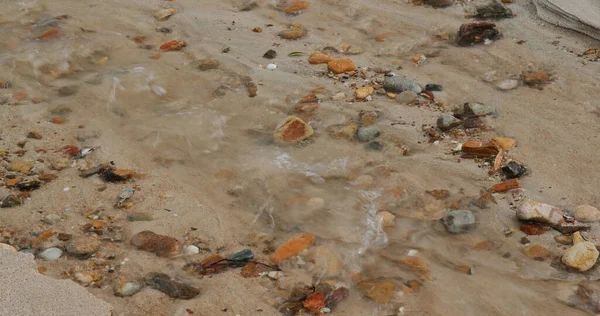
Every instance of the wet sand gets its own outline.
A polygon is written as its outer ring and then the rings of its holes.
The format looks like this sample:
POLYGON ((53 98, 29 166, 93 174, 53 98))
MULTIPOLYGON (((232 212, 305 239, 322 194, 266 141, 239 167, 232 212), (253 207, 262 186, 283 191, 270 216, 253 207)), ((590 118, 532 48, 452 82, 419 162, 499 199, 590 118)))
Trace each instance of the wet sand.
MULTIPOLYGON (((522 196, 559 206, 598 205, 598 137, 597 62, 589 62, 570 51, 582 52, 599 44, 579 34, 555 28, 536 19, 533 5, 527 1, 510 6, 518 16, 496 22, 504 37, 490 44, 463 48, 435 36, 445 30, 453 37, 460 25, 469 21, 461 4, 442 9, 410 5, 402 1, 313 0, 308 10, 290 17, 266 0, 250 11, 238 11, 241 1, 106 1, 91 3, 68 1, 7 2, 0 16, 2 28, 1 81, 11 80, 13 88, 0 90, 4 96, 27 90, 26 100, 3 105, 0 147, 14 151, 32 128, 45 136, 40 140, 27 140, 23 159, 37 160, 35 170, 47 170, 58 149, 66 145, 100 147, 87 158, 90 165, 108 161, 146 175, 128 183, 107 184, 97 178, 80 178, 76 166, 57 172, 58 178, 35 191, 23 206, 0 210, 0 225, 26 233, 49 229, 78 236, 92 213, 111 224, 119 238, 105 241, 97 257, 117 268, 115 273, 103 273, 103 284, 85 289, 112 305, 115 315, 186 315, 189 308, 196 315, 280 315, 276 305, 286 299, 295 283, 344 282, 352 294, 331 312, 335 315, 394 315, 402 305, 406 315, 490 315, 585 314, 554 299, 561 289, 595 277, 597 268, 585 274, 563 271, 554 265, 567 247, 554 242, 555 231, 527 238, 550 249, 552 256, 540 262, 523 255, 518 221, 509 204, 522 196), (474 136, 484 141, 494 136, 512 137, 518 142, 510 157, 526 164, 532 172, 521 180, 523 192, 496 194, 498 203, 487 209, 474 208, 467 203, 500 181, 472 160, 447 154, 470 137, 445 139, 431 144, 421 129, 424 124, 434 125, 440 114, 466 102, 479 102, 497 107, 498 116, 485 121, 491 130, 474 136), (185 273, 182 266, 215 253, 231 254, 247 247, 248 233, 265 232, 274 238, 270 245, 249 243, 258 257, 268 259, 271 251, 296 233, 307 231, 317 236, 316 246, 325 246, 342 259, 342 269, 325 274, 311 259, 311 250, 281 265, 286 276, 282 279, 242 278, 236 269, 204 279, 185 273), (291 52, 311 53, 324 47, 346 43, 363 47, 364 53, 349 56, 358 67, 385 67, 422 84, 440 83, 445 91, 435 93, 438 106, 406 106, 377 94, 368 102, 351 102, 355 83, 360 87, 367 82, 352 77, 345 83, 328 77, 326 65, 309 65, 308 56, 288 57, 291 52), (321 105, 308 121, 316 132, 303 146, 283 146, 272 143, 272 131, 292 112, 299 99, 321 86, 324 90, 321 105), (132 280, 151 272, 163 272, 202 289, 199 296, 191 300, 175 300, 149 287, 129 298, 114 297, 111 283, 119 276, 132 280), (379 111, 381 139, 409 150, 405 156, 401 150, 367 151, 360 142, 331 138, 326 128, 357 119, 360 110, 379 111), (200 254, 165 259, 129 246, 130 236, 145 229, 203 246, 200 254), (418 292, 409 294, 396 289, 389 303, 380 305, 360 295, 352 278, 359 271, 363 279, 390 278, 398 281, 419 280, 424 284, 418 292), (446 207, 455 202, 474 211, 479 226, 467 235, 449 235, 438 220, 446 207), (540 90, 524 86, 505 92, 497 90, 493 82, 539 68, 552 74, 552 81, 540 90), (398 263, 413 248, 430 265, 429 279, 398 263), (299 22, 307 29, 307 36, 297 40, 284 40, 276 35, 287 26, 299 22), (184 39, 188 46, 177 52, 160 52, 160 58, 152 59, 160 44, 173 39, 184 39), (384 229, 375 223, 375 213, 386 208, 396 215, 396 226, 384 229), (117 194, 135 186, 131 209, 114 209, 117 194), (72 108, 64 125, 51 124, 51 110, 62 105, 72 108), (35 39, 52 25, 44 25, 43 21, 60 26, 61 35, 52 41, 35 39), (200 72, 195 61, 211 57, 220 61, 219 68, 200 72), (251 99, 239 76, 250 76, 258 86, 258 95, 251 99), (166 21, 158 21, 151 15, 161 8, 174 8, 177 12, 166 21), (136 212, 151 214, 153 221, 128 223, 126 215, 136 212), (438 189, 450 190, 450 198, 440 202, 424 191, 438 189), (410 57, 440 50, 440 54, 417 66, 410 57), (56 89, 68 85, 79 86, 76 95, 60 96, 56 89), (49 213, 61 214, 62 220, 52 225, 40 222, 49 213), (369 175, 374 183, 362 186, 355 183, 360 175, 369 175), (273 61, 261 57, 270 48, 279 54, 273 61), (321 197, 323 205, 315 208, 306 201, 321 197), (338 91, 346 93, 345 101, 330 100, 338 91), (383 43, 375 40, 377 34, 389 33, 383 43), (472 267, 472 276, 461 270, 460 265, 472 267), (55 21, 45 20, 65 14, 69 17, 55 21), (272 71, 263 68, 271 62, 278 66, 272 71), (482 250, 472 248, 482 242, 489 242, 482 250), (41 96, 45 101, 35 105, 32 98, 41 96), (173 30, 167 34, 156 30, 163 27, 173 30), (136 43, 135 36, 146 36, 142 43, 136 43), (506 238, 504 229, 516 231, 506 238)), ((86 269, 90 262, 67 257, 51 263, 36 259, 52 278, 68 278, 63 272, 86 269)), ((588 237, 597 244, 598 224, 594 223, 588 237)), ((369 70, 367 80, 384 76, 369 70)))

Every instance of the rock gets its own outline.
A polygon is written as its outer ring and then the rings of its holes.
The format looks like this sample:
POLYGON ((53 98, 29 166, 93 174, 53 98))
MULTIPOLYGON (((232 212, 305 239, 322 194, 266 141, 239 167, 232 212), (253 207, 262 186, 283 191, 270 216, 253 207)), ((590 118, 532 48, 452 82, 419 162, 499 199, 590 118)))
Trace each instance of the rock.
POLYGON ((198 64, 197 68, 202 71, 211 70, 209 69, 214 69, 218 68, 220 64, 219 60, 210 58, 205 58, 207 59, 202 59, 198 61, 198 64))
POLYGON ((360 47, 362 46, 352 45, 346 51, 345 49, 345 54, 352 55, 356 55, 361 54, 364 52, 364 48, 360 47))
POLYGON ((171 279, 168 275, 161 273, 149 273, 145 278, 145 283, 149 286, 164 293, 172 298, 181 299, 187 300, 196 297, 200 292, 200 290, 187 284, 175 281, 171 279))
POLYGON ((259 27, 256 27, 252 29, 253 32, 258 33, 262 33, 263 31, 263 29, 259 27))
POLYGON ((258 2, 257 4, 256 0, 245 0, 245 2, 243 3, 238 7, 239 11, 250 11, 253 9, 258 7, 258 2))
POLYGON ((582 272, 586 271, 592 268, 595 264, 598 258, 599 253, 594 244, 588 241, 584 241, 579 232, 575 232, 573 237, 574 241, 574 245, 565 251, 561 259, 562 263, 572 268, 582 272))
POLYGON ((300 11, 305 10, 309 7, 310 3, 306 1, 303 1, 297 0, 292 2, 282 10, 286 13, 292 13, 300 11))
POLYGON ((132 296, 136 294, 142 290, 144 288, 145 284, 140 282, 121 282, 115 287, 114 291, 114 295, 116 296, 123 297, 127 297, 132 296))
POLYGON ((233 254, 226 258, 230 261, 245 262, 246 262, 255 258, 254 253, 250 250, 252 249, 245 249, 241 251, 233 254))
POLYGON ((520 183, 518 179, 509 179, 505 181, 496 185, 492 186, 491 190, 496 193, 500 192, 504 192, 521 187, 520 183))
POLYGON ((559 235, 555 237, 554 236, 554 240, 559 243, 565 245, 573 245, 573 236, 571 235, 559 235))
POLYGON ((378 128, 368 126, 370 127, 363 127, 359 128, 356 134, 356 137, 359 141, 364 142, 370 142, 374 140, 381 135, 381 133, 378 128))
POLYGON ((489 22, 473 22, 461 25, 456 38, 456 41, 459 46, 467 46, 488 41, 492 41, 498 39, 500 36, 500 32, 495 28, 496 24, 489 22))
POLYGON ((550 81, 550 77, 546 72, 542 70, 537 70, 539 71, 532 72, 525 75, 523 79, 526 84, 531 85, 538 85, 547 83, 550 81))
POLYGON ((82 272, 77 272, 73 274, 73 279, 77 282, 85 286, 87 286, 91 284, 91 283, 100 279, 99 275, 93 272, 89 271, 80 271, 82 272))
POLYGON ((549 229, 538 224, 521 224, 519 227, 521 231, 528 235, 541 235, 547 232, 548 230, 549 229))
POLYGON ((78 92, 79 88, 77 85, 72 85, 68 86, 64 86, 58 89, 58 92, 59 96, 70 96, 75 94, 78 92))
POLYGON ((59 215, 55 214, 48 214, 46 215, 45 215, 42 221, 45 223, 52 225, 62 220, 62 219, 59 215))
POLYGON ((430 5, 437 8, 451 6, 454 2, 454 0, 424 0, 423 3, 423 4, 430 5))
POLYGON ((418 97, 418 96, 415 92, 411 91, 404 91, 397 95, 396 95, 395 99, 398 103, 403 104, 412 104, 418 97))
POLYGON ((529 246, 523 249, 524 254, 530 258, 535 259, 543 259, 549 257, 551 253, 548 249, 540 245, 535 245, 529 246))
POLYGON ((343 265, 342 258, 338 250, 333 247, 325 246, 319 246, 314 248, 313 255, 314 267, 316 274, 322 277, 335 277, 341 274, 343 269, 343 265))
POLYGON ((594 0, 580 0, 576 1, 564 0, 532 0, 538 17, 552 25, 573 30, 577 32, 585 34, 600 41, 600 3, 594 0))
POLYGON ((327 63, 328 67, 328 71, 329 71, 335 74, 339 74, 356 70, 356 66, 352 61, 352 60, 345 58, 341 58, 343 59, 336 59, 332 60, 327 63))
POLYGON ((600 221, 600 211, 598 208, 588 205, 581 205, 576 208, 575 213, 575 219, 581 222, 589 223, 596 222, 600 221))
POLYGON ((150 231, 143 231, 136 234, 131 237, 130 244, 141 250, 154 253, 160 257, 171 257, 177 255, 181 252, 182 247, 180 243, 174 238, 168 236, 160 235, 150 231))
POLYGON ((462 125, 462 121, 453 116, 454 115, 450 113, 446 113, 442 115, 437 119, 437 126, 440 130, 445 132, 462 125))
POLYGON ((67 168, 71 166, 72 162, 71 159, 64 157, 58 157, 51 162, 51 168, 54 170, 60 171, 67 168))
POLYGON ((370 142, 365 145, 364 146, 365 150, 372 151, 381 151, 384 149, 385 145, 383 143, 376 141, 372 141, 374 142, 370 142))
POLYGON ((516 212, 516 215, 519 220, 526 221, 531 221, 549 224, 555 226, 557 226, 564 222, 564 214, 562 210, 551 205, 538 202, 528 199, 520 205, 516 212))
POLYGON ((152 215, 151 214, 143 213, 131 213, 127 215, 127 219, 129 222, 144 221, 152 221, 153 219, 152 215))
POLYGON ((479 157, 484 157, 495 156, 499 153, 499 149, 497 148, 497 144, 494 142, 484 143, 482 142, 469 140, 463 144, 461 149, 463 153, 473 155, 479 157))
POLYGON ((17 252, 17 249, 14 247, 8 244, 2 243, 0 243, 0 251, 5 250, 16 252, 17 252))
POLYGON ((384 79, 383 86, 386 92, 396 93, 400 93, 406 91, 411 91, 417 94, 421 93, 422 91, 421 87, 414 81, 409 79, 398 76, 390 76, 386 75, 384 79))
POLYGON ((464 113, 466 114, 480 116, 492 115, 496 114, 496 108, 492 106, 485 105, 480 103, 465 103, 464 106, 464 113))
POLYGON ((100 239, 94 234, 85 235, 73 238, 66 246, 66 250, 69 254, 80 257, 86 257, 98 251, 102 245, 100 239))
POLYGON ((493 137, 492 140, 499 146, 503 149, 506 150, 510 150, 514 148, 516 143, 515 144, 515 140, 511 138, 499 137, 493 137))
POLYGON ((350 123, 350 124, 343 127, 333 133, 333 136, 337 138, 342 138, 350 140, 354 139, 355 136, 358 130, 358 125, 354 123, 350 123))
POLYGON ((314 52, 316 53, 311 54, 308 60, 310 64, 322 64, 330 62, 333 58, 327 54, 322 53, 318 52, 314 52))
POLYGON ((21 199, 14 194, 9 194, 5 196, 4 196, 0 202, 0 207, 3 208, 8 208, 16 206, 23 204, 22 203, 21 199))
POLYGON ((395 224, 395 215, 389 212, 385 211, 378 212, 376 217, 378 222, 381 223, 382 227, 386 228, 389 227, 393 227, 395 224))
POLYGON ((424 88, 425 91, 436 91, 440 92, 444 89, 442 85, 438 84, 426 84, 424 88))
POLYGON ((306 123, 297 117, 293 116, 288 116, 286 120, 280 123, 277 127, 273 135, 274 138, 277 143, 286 144, 292 144, 300 142, 308 138, 313 135, 314 131, 310 124, 306 123))
POLYGON ((278 34, 278 36, 284 39, 294 40, 303 37, 306 33, 306 32, 303 26, 297 23, 291 27, 282 31, 278 34))
POLYGON ((268 277, 273 280, 278 280, 284 276, 283 272, 279 271, 269 271, 267 274, 268 277))
POLYGON ((288 241, 277 249, 271 257, 271 261, 276 264, 291 257, 296 256, 297 254, 311 246, 314 242, 315 236, 309 233, 301 233, 294 236, 288 241))
POLYGON ((160 45, 159 49, 162 51, 178 51, 182 49, 187 46, 187 43, 183 40, 171 40, 160 45))
POLYGON ((170 8, 168 9, 164 9, 156 11, 153 16, 159 21, 164 21, 168 19, 169 19, 169 17, 173 15, 176 11, 175 9, 170 8))
POLYGON ((346 96, 344 92, 340 92, 336 94, 331 97, 331 100, 336 101, 340 101, 345 100, 346 96))
POLYGON ((42 139, 42 135, 38 132, 34 130, 27 134, 27 138, 40 140, 42 139))
POLYGON ((391 280, 386 279, 382 280, 367 280, 359 282, 357 286, 360 292, 367 297, 380 304, 385 304, 389 302, 395 290, 395 283, 391 280))
MULTIPOLYGON (((122 168, 115 169, 107 168, 109 169, 103 168, 101 166, 101 175, 105 182, 121 182, 126 181, 132 179, 135 174, 135 171, 128 169, 120 169, 122 168)), ((83 172, 81 175, 83 176, 83 172)))
POLYGON ((307 297, 303 302, 303 306, 310 312, 314 313, 315 314, 321 314, 321 310, 326 307, 325 299, 326 300, 325 294, 319 291, 317 291, 307 296, 309 297, 307 297))
POLYGON ((183 248, 183 253, 186 255, 194 255, 199 253, 199 248, 196 246, 192 245, 188 245, 183 248))
POLYGON ((497 83, 496 86, 499 90, 506 91, 514 89, 518 87, 520 83, 518 80, 510 79, 505 79, 507 80, 503 80, 497 83))
POLYGON ((277 57, 277 52, 275 50, 271 49, 269 49, 263 56, 263 58, 269 59, 273 59, 277 57))
POLYGON ((55 116, 51 118, 50 122, 54 124, 60 125, 65 123, 66 122, 66 118, 61 116, 55 116))
POLYGON ((453 234, 466 233, 470 231, 476 227, 476 219, 472 212, 468 210, 456 210, 448 212, 442 219, 442 222, 448 231, 453 234))
POLYGON ((35 162, 31 161, 19 160, 17 160, 10 163, 5 168, 9 171, 24 173, 29 173, 34 166, 35 166, 35 162))
POLYGON ((364 99, 373 94, 374 92, 374 88, 369 86, 365 87, 363 87, 356 89, 354 93, 356 98, 359 99, 364 99))
POLYGON ((513 11, 503 4, 496 1, 494 1, 489 3, 481 5, 476 6, 476 13, 473 17, 480 19, 493 19, 510 18, 514 17, 513 11))
POLYGON ((367 111, 361 110, 359 113, 359 125, 360 127, 364 127, 369 126, 375 124, 380 114, 376 111, 367 111))
POLYGON ((526 167, 516 162, 512 161, 508 163, 507 164, 507 165, 501 168, 502 171, 506 178, 509 179, 519 178, 524 175, 525 175, 527 171, 526 167))
POLYGON ((575 221, 576 222, 565 222, 553 227, 556 230, 564 234, 568 234, 580 231, 586 231, 590 230, 591 226, 590 224, 583 223, 575 221))
POLYGON ((347 288, 343 287, 340 287, 336 289, 328 296, 327 295, 326 303, 327 307, 331 309, 334 308, 341 302, 349 296, 350 292, 347 288))

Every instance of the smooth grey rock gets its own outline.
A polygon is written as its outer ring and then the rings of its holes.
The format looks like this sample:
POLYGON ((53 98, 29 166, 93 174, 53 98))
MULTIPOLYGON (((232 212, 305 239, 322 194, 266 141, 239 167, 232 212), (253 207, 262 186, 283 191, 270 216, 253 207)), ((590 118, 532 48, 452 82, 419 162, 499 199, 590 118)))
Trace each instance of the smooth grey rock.
POLYGON ((374 140, 381 135, 380 130, 375 127, 362 127, 358 129, 356 136, 359 141, 364 142, 369 142, 374 140))
POLYGON ((60 249, 56 248, 48 248, 38 254, 39 257, 45 260, 49 261, 53 261, 57 260, 61 257, 63 252, 60 249))
POLYGON ((451 113, 445 113, 438 118, 437 123, 438 128, 443 131, 447 131, 452 129, 461 125, 462 123, 459 119, 455 118, 451 113))
POLYGON ((442 218, 442 222, 448 231, 453 234, 465 233, 471 231, 476 225, 476 219, 472 212, 468 210, 455 210, 448 213, 442 218))
POLYGON ((396 101, 401 104, 410 104, 414 102, 417 98, 418 96, 415 92, 411 91, 405 91, 403 92, 402 92, 395 97, 396 101))
POLYGON ((506 91, 514 89, 518 87, 520 83, 518 80, 512 79, 505 79, 507 80, 503 80, 497 83, 496 86, 499 90, 506 91))
POLYGON ((479 116, 483 116, 496 114, 496 108, 492 106, 487 105, 480 103, 465 103, 464 106, 464 113, 479 116))
POLYGON ((398 76, 386 76, 383 83, 383 87, 386 92, 399 93, 406 91, 412 91, 417 94, 422 92, 421 86, 414 81, 410 79, 405 78, 398 76))

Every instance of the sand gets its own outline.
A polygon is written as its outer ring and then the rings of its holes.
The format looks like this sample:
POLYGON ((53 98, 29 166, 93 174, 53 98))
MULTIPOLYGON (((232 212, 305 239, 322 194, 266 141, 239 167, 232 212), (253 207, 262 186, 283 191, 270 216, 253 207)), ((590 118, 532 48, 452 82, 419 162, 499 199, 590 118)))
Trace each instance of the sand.
MULTIPOLYGON (((14 151, 32 128, 45 137, 25 143, 23 159, 38 160, 35 171, 48 170, 56 149, 69 145, 100 147, 87 158, 90 165, 113 160, 118 167, 134 169, 146 176, 129 183, 107 184, 96 177, 81 179, 75 166, 56 172, 58 178, 35 191, 22 207, 0 210, 0 226, 15 228, 27 235, 49 229, 78 236, 93 213, 116 229, 106 235, 98 259, 118 269, 113 275, 103 270, 104 284, 82 288, 110 305, 115 315, 186 315, 189 308, 196 315, 280 315, 276 308, 297 282, 341 281, 351 288, 351 295, 331 315, 391 315, 402 306, 408 315, 446 315, 585 314, 554 299, 559 288, 590 278, 597 279, 598 270, 587 274, 568 273, 551 265, 566 247, 553 242, 554 232, 528 238, 551 249, 553 258, 536 262, 523 254, 511 193, 498 195, 498 204, 484 210, 474 209, 480 225, 468 235, 449 236, 437 220, 417 220, 408 216, 437 203, 425 190, 446 189, 452 193, 447 202, 461 201, 465 204, 499 181, 475 162, 447 154, 457 145, 451 138, 432 145, 424 135, 420 126, 434 123, 441 112, 471 101, 497 106, 499 115, 486 123, 494 129, 475 137, 484 140, 494 136, 514 137, 518 144, 511 157, 527 164, 532 173, 521 180, 526 197, 561 206, 598 205, 599 141, 598 64, 576 56, 599 43, 578 33, 549 26, 538 19, 533 1, 519 1, 511 6, 517 17, 496 22, 504 37, 488 45, 457 47, 453 41, 437 41, 436 34, 446 30, 452 37, 466 19, 463 5, 440 9, 386 0, 313 0, 309 9, 297 16, 287 16, 270 1, 259 1, 257 9, 241 12, 236 9, 244 1, 99 1, 94 3, 68 1, 6 2, 0 15, 2 52, 0 70, 14 85, 2 95, 25 89, 29 96, 17 105, 2 105, 0 146, 14 151), (343 91, 350 100, 354 90, 348 83, 365 84, 364 80, 335 81, 327 76, 325 65, 309 65, 306 57, 287 57, 292 51, 310 53, 324 47, 346 43, 363 47, 364 53, 348 56, 360 67, 387 67, 422 84, 440 83, 445 91, 435 94, 445 107, 405 106, 377 94, 371 102, 332 101, 331 96, 343 91), (268 258, 269 251, 302 230, 317 235, 316 245, 327 245, 340 253, 344 268, 334 277, 320 278, 321 273, 310 260, 287 262, 283 267, 286 277, 278 281, 261 278, 244 279, 235 270, 203 279, 182 271, 183 265, 215 253, 230 254, 250 246, 260 258, 268 258), (353 286, 352 275, 359 270, 364 278, 390 277, 402 282, 420 278, 396 262, 413 248, 429 263, 434 280, 426 280, 419 293, 403 294, 398 290, 389 304, 380 305, 362 296, 353 286), (318 112, 308 121, 316 129, 312 142, 304 146, 281 146, 271 143, 272 130, 290 114, 298 100, 320 86, 325 88, 318 112), (365 151, 361 143, 330 138, 326 127, 355 120, 360 110, 379 111, 382 139, 408 148, 410 153, 365 151), (129 299, 114 296, 112 286, 118 275, 133 281, 150 272, 163 272, 201 289, 201 295, 189 301, 175 300, 149 287, 129 299), (205 249, 199 255, 162 258, 129 247, 129 236, 145 229, 200 244, 205 249), (518 78, 524 71, 540 69, 552 74, 552 81, 541 90, 524 86, 505 92, 495 89, 495 80, 518 78), (57 22, 63 33, 56 41, 38 41, 34 36, 44 27, 27 27, 65 13, 70 18, 57 22), (396 227, 384 230, 373 224, 375 212, 386 207, 397 215, 396 227), (306 37, 291 42, 276 35, 287 26, 299 21, 308 29, 306 37), (159 59, 149 58, 158 52, 157 46, 171 39, 184 39, 189 45, 180 52, 162 52, 159 59), (73 108, 64 125, 50 124, 50 111, 61 104, 73 108), (132 209, 114 209, 117 194, 135 186, 132 209), (246 235, 262 231, 274 237, 272 245, 248 245, 246 235), (193 63, 201 58, 217 58, 221 64, 217 70, 199 71, 193 63), (258 86, 258 96, 250 98, 239 76, 250 76, 258 86), (158 9, 171 7, 178 11, 166 21, 156 21, 151 15, 158 9), (151 214, 153 221, 128 223, 126 216, 134 211, 151 214), (438 50, 441 55, 416 66, 410 57, 438 50), (80 87, 76 95, 58 96, 57 87, 74 84, 80 87), (358 187, 353 182, 360 175, 372 176, 372 186, 358 187), (305 202, 311 198, 323 198, 324 207, 312 210, 305 202), (62 220, 50 226, 41 220, 50 213, 59 214, 62 220), (460 265, 473 265, 475 273, 469 276, 456 268, 460 265), (261 57, 269 49, 277 50, 278 58, 270 60, 261 57), (474 245, 485 240, 492 246, 482 251, 473 250, 474 245), (375 40, 377 34, 389 33, 383 43, 375 40), (390 204, 390 192, 404 192, 390 204), (147 36, 143 44, 134 43, 134 36, 147 36), (263 69, 269 62, 278 65, 275 71, 263 69), (35 96, 46 98, 45 103, 32 103, 35 96), (512 229, 516 232, 505 238, 502 229, 512 229), (155 31, 161 27, 171 28, 170 34, 155 31), (76 140, 81 133, 92 137, 76 140), (251 31, 259 25, 263 33, 251 31)), ((52 264, 36 259, 37 265, 48 269, 45 275, 63 280, 65 271, 89 269, 89 261, 65 257, 52 264)), ((600 228, 595 222, 589 237, 597 244, 600 228)), ((43 247, 65 245, 53 239, 43 247)))

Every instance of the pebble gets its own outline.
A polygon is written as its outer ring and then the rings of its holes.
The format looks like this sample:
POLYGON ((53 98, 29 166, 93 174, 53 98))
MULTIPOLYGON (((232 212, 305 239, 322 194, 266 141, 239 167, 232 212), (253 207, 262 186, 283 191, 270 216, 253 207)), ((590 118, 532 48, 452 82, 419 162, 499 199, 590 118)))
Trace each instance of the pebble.
POLYGON ((0 243, 0 250, 8 250, 15 251, 16 253, 17 249, 16 248, 8 244, 2 243, 0 243))
POLYGON ((383 86, 386 92, 399 93, 406 91, 411 91, 417 94, 421 93, 422 91, 421 87, 413 80, 405 78, 398 76, 392 76, 386 75, 384 79, 383 86))
POLYGON ((425 0, 423 3, 427 5, 430 5, 434 7, 446 7, 452 5, 454 2, 454 0, 425 0))
POLYGON ((416 100, 418 96, 415 92, 411 91, 404 91, 397 95, 396 95, 395 99, 398 103, 403 104, 411 104, 416 100))
POLYGON ((476 219, 472 212, 468 210, 455 210, 448 213, 442 218, 442 222, 448 231, 453 234, 465 233, 470 231, 475 228, 476 224, 476 219))
POLYGON ((546 72, 542 70, 539 70, 525 75, 523 79, 526 84, 531 85, 537 85, 546 83, 550 81, 550 77, 546 72))
POLYGON ((535 259, 541 259, 549 257, 551 253, 548 249, 540 245, 535 245, 529 246, 524 248, 523 250, 524 254, 530 258, 535 259))
POLYGON ((205 58, 207 59, 200 59, 198 62, 197 70, 198 69, 202 71, 205 71, 218 68, 220 64, 219 60, 210 58, 205 58))
POLYGON ((80 272, 77 272, 73 274, 73 279, 77 282, 85 286, 86 286, 99 279, 98 275, 90 271, 84 271, 80 272))
POLYGON ((9 171, 25 173, 29 173, 36 163, 32 161, 17 160, 10 163, 5 168, 9 171))
POLYGON ((263 58, 269 59, 273 59, 277 57, 277 52, 275 50, 271 49, 269 49, 263 56, 263 58))
POLYGON ((459 126, 462 125, 462 121, 453 116, 453 114, 449 113, 445 113, 440 116, 437 120, 437 126, 440 130, 445 131, 447 131, 459 126))
POLYGON ((468 46, 479 43, 483 43, 486 41, 490 41, 498 39, 500 36, 500 32, 495 28, 496 24, 486 21, 476 22, 462 24, 459 29, 458 33, 456 37, 456 41, 459 46, 468 46))
POLYGON ((70 159, 65 157, 59 157, 55 159, 54 159, 51 164, 52 169, 55 170, 59 171, 67 168, 71 166, 71 164, 72 164, 70 159))
POLYGON ((271 261, 276 264, 277 264, 291 257, 295 256, 302 251, 310 247, 313 243, 315 239, 315 235, 308 233, 301 233, 294 236, 289 240, 278 248, 271 257, 271 261))
POLYGON ((393 227, 395 224, 395 215, 391 213, 386 211, 378 212, 376 217, 378 222, 381 223, 384 228, 389 227, 393 227))
POLYGON ((38 132, 34 130, 32 131, 31 131, 27 134, 27 138, 33 139, 40 140, 42 139, 42 135, 38 132))
POLYGON ((96 252, 102 245, 99 238, 94 233, 89 235, 85 235, 73 238, 67 245, 66 249, 68 253, 77 256, 82 256, 82 257, 90 255, 96 252))
POLYGON ((251 249, 245 249, 241 251, 233 254, 226 258, 229 260, 232 261, 246 261, 251 260, 255 257, 253 251, 252 253, 251 249))
POLYGON ((175 281, 171 279, 168 275, 161 273, 149 273, 145 278, 145 283, 149 286, 164 293, 172 298, 181 299, 191 299, 197 296, 200 292, 200 290, 187 284, 175 281))
POLYGON ((372 186, 374 182, 374 178, 370 175, 360 175, 362 176, 358 176, 353 182, 353 184, 362 188, 367 188, 372 186))
POLYGON ((308 61, 309 61, 310 64, 324 64, 330 62, 333 58, 327 54, 318 52, 314 52, 316 53, 311 54, 308 61))
POLYGON ((174 238, 167 236, 162 235, 149 231, 143 231, 136 234, 131 237, 130 244, 141 250, 154 253, 160 257, 169 257, 177 255, 181 252, 182 247, 180 243, 174 238))
POLYGON ((79 87, 75 85, 71 85, 69 86, 64 86, 58 89, 58 92, 59 96, 69 96, 73 95, 77 93, 79 89, 79 87))
POLYGON ((188 245, 183 248, 183 253, 186 255, 194 255, 199 253, 199 248, 196 246, 192 245, 188 245))
POLYGON ((125 282, 115 287, 114 293, 116 296, 123 297, 133 296, 139 292, 144 288, 145 284, 140 282, 125 282))
POLYGON ((565 251, 560 261, 569 267, 570 267, 579 271, 583 272, 588 270, 592 268, 595 264, 598 259, 599 253, 594 244, 588 241, 584 241, 579 232, 575 232, 573 236, 574 241, 574 245, 565 251))
POLYGON ((176 12, 175 9, 170 8, 168 9, 164 9, 157 11, 154 13, 154 17, 159 21, 163 21, 166 20, 176 12))
POLYGON ((465 103, 464 106, 464 110, 465 114, 480 116, 492 115, 496 113, 496 108, 492 106, 487 105, 480 103, 465 103))
POLYGON ((356 98, 359 99, 364 99, 373 94, 374 92, 374 88, 369 86, 365 87, 363 87, 356 89, 354 93, 356 98))
POLYGON ((312 197, 314 198, 310 198, 306 203, 306 206, 309 210, 314 211, 319 210, 323 208, 325 204, 325 200, 323 198, 319 197, 312 197))
POLYGON ((171 40, 160 45, 159 49, 162 51, 178 51, 182 49, 187 46, 187 43, 183 40, 171 40))
POLYGON ((303 37, 306 33, 304 27, 299 24, 296 24, 290 28, 284 30, 279 33, 278 36, 284 39, 288 39, 292 40, 297 39, 303 37))
POLYGON ((575 219, 581 222, 591 223, 600 221, 600 210, 597 208, 593 206, 587 205, 581 205, 576 208, 575 213, 575 219))
POLYGON ((526 221, 531 221, 545 223, 553 225, 559 225, 564 222, 563 212, 562 210, 551 205, 534 201, 528 199, 520 205, 516 212, 516 216, 519 220, 526 221))
POLYGON ((48 248, 38 254, 38 258, 39 257, 47 261, 53 261, 57 260, 62 256, 63 252, 61 249, 57 248, 48 248))
POLYGON ((337 93, 331 97, 331 100, 336 101, 340 101, 345 100, 346 96, 344 92, 339 92, 337 93))
POLYGON ((55 214, 48 214, 44 216, 43 221, 45 223, 52 225, 62 220, 62 219, 59 215, 55 214))
POLYGON ((429 91, 435 91, 440 92, 444 89, 442 85, 438 84, 426 84, 424 88, 424 90, 429 91))
POLYGON ((283 121, 278 125, 273 135, 274 139, 277 143, 286 144, 290 144, 297 143, 306 139, 313 135, 314 131, 311 125, 306 123, 299 118, 294 116, 289 116, 283 121))
POLYGON ((279 271, 271 271, 267 273, 267 275, 270 279, 277 280, 278 280, 284 276, 283 272, 279 271))
POLYGON ((518 87, 520 83, 518 80, 510 79, 505 79, 507 80, 503 80, 497 83, 496 86, 499 90, 506 91, 514 89, 518 87))
POLYGON ((565 245, 572 245, 573 243, 573 236, 571 235, 559 235, 555 237, 554 236, 554 240, 559 243, 565 245))
POLYGON ((335 74, 339 74, 356 70, 356 66, 352 61, 352 60, 345 58, 341 58, 343 59, 336 59, 332 60, 327 63, 329 71, 335 74))
POLYGON ((384 149, 385 145, 383 143, 376 141, 372 141, 374 142, 370 142, 365 145, 364 146, 365 150, 372 151, 381 151, 384 149))
POLYGON ((503 173, 507 179, 512 179, 519 178, 525 174, 527 170, 524 166, 514 161, 510 161, 503 167, 501 169, 503 173))
POLYGON ((359 141, 364 142, 370 142, 374 140, 381 135, 381 133, 378 128, 369 126, 370 127, 360 127, 357 132, 356 136, 359 141))
POLYGON ((268 64, 266 67, 267 70, 275 70, 277 68, 276 64, 268 64))

